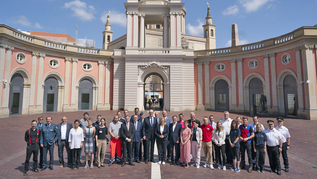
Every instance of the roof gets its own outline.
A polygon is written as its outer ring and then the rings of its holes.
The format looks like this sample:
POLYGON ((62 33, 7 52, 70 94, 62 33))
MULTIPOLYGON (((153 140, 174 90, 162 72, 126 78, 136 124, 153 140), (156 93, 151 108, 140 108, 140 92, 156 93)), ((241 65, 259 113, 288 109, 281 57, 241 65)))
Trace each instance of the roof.
POLYGON ((68 42, 76 42, 76 40, 69 35, 67 34, 52 33, 48 32, 31 31, 30 31, 30 35, 36 36, 44 38, 47 37, 51 37, 50 40, 57 41, 64 41, 66 40, 68 42), (63 40, 53 40, 55 39, 65 39, 63 40))

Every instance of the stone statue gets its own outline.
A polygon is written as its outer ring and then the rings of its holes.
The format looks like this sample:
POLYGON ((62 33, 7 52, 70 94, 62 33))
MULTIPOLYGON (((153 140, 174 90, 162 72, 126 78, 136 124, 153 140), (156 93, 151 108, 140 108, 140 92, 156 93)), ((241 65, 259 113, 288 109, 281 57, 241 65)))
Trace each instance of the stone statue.
POLYGON ((209 5, 208 1, 207 3, 208 9, 210 8, 209 5))
POLYGON ((267 99, 265 95, 263 94, 261 94, 260 103, 261 103, 261 107, 262 109, 260 113, 267 113, 268 112, 267 109, 267 99))

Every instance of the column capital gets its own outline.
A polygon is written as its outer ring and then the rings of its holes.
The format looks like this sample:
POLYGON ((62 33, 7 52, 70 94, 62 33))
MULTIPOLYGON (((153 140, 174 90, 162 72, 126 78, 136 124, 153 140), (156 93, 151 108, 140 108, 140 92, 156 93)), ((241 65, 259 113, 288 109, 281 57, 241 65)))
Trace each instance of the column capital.
POLYGON ((78 62, 78 58, 72 58, 72 62, 78 62))
POLYGON ((70 57, 65 57, 65 61, 71 62, 70 61, 73 59, 70 57))
POLYGON ((261 56, 264 58, 268 58, 269 56, 269 54, 265 54, 261 56))
POLYGON ((98 61, 98 65, 104 65, 106 63, 103 61, 98 61))
POLYGON ((133 11, 129 11, 125 13, 128 15, 138 15, 139 13, 140 12, 133 11))
POLYGON ((107 65, 111 65, 111 61, 105 61, 106 66, 107 65))
POLYGON ((44 57, 47 55, 43 53, 39 53, 39 57, 45 58, 44 57))
POLYGON ((196 61, 197 65, 202 65, 204 63, 202 62, 197 62, 196 61))
POLYGON ((145 14, 139 14, 140 17, 145 17, 145 14))
POLYGON ((210 64, 209 60, 208 62, 203 62, 204 65, 209 65, 210 64))
POLYGON ((237 58, 236 61, 239 62, 243 62, 243 58, 237 58))
POLYGON ((297 47, 295 47, 294 50, 295 52, 301 50, 301 47, 299 46, 297 47))
POLYGON ((234 59, 231 59, 230 62, 232 63, 234 63, 238 60, 234 59))
POLYGON ((14 50, 14 47, 10 45, 1 43, 0 46, 0 47, 5 48, 9 50, 14 50))
POLYGON ((32 52, 32 56, 39 56, 39 53, 37 52, 32 52))
POLYGON ((307 44, 308 45, 304 45, 300 46, 300 49, 312 49, 316 46, 315 45, 307 44))
POLYGON ((276 55, 276 53, 271 53, 270 52, 269 57, 275 57, 276 55))

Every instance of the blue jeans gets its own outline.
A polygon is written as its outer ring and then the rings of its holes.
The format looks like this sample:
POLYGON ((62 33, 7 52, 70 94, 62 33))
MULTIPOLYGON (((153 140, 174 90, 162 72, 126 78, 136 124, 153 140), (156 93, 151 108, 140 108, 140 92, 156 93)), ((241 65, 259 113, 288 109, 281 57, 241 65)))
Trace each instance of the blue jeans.
POLYGON ((46 168, 47 166, 47 151, 49 151, 50 157, 50 161, 49 166, 52 167, 53 167, 54 159, 54 143, 51 145, 47 144, 47 146, 43 146, 43 168, 46 168))

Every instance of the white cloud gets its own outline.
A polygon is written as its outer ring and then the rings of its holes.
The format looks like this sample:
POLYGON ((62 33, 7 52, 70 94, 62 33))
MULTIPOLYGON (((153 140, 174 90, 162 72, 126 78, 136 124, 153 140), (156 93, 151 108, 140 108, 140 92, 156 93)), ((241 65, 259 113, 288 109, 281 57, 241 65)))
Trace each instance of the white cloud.
POLYGON ((239 11, 239 7, 236 5, 232 5, 234 6, 230 6, 225 10, 223 11, 223 15, 234 15, 238 13, 239 11))
POLYGON ((43 29, 43 28, 40 24, 36 22, 35 25, 35 27, 39 29, 43 29))
MULTIPOLYGON (((117 11, 111 11, 110 16, 110 23, 113 24, 120 25, 118 26, 126 27, 126 15, 125 13, 121 13, 117 11)), ((103 23, 106 23, 107 22, 107 18, 108 12, 104 11, 101 17, 102 18, 100 18, 103 23)))
MULTIPOLYGON (((244 45, 249 43, 249 41, 244 39, 245 40, 239 40, 239 45, 244 45)), ((229 40, 228 42, 227 40, 226 47, 231 47, 231 40, 229 40)))
POLYGON ((188 23, 186 27, 188 31, 189 34, 195 36, 201 36, 203 32, 203 26, 202 28, 203 23, 199 20, 197 20, 198 24, 197 26, 191 25, 191 23, 188 23))
POLYGON ((86 3, 79 0, 75 0, 64 4, 64 8, 69 9, 73 11, 73 16, 78 17, 80 20, 85 21, 89 21, 94 19, 94 15, 93 15, 95 11, 94 7, 91 5, 87 5, 86 3))
POLYGON ((266 4, 271 1, 275 1, 273 0, 239 0, 239 1, 244 8, 245 8, 246 12, 254 12, 256 11, 266 4))
POLYGON ((27 17, 23 16, 20 16, 16 18, 13 18, 13 21, 16 25, 17 24, 24 26, 31 26, 31 23, 27 17))

